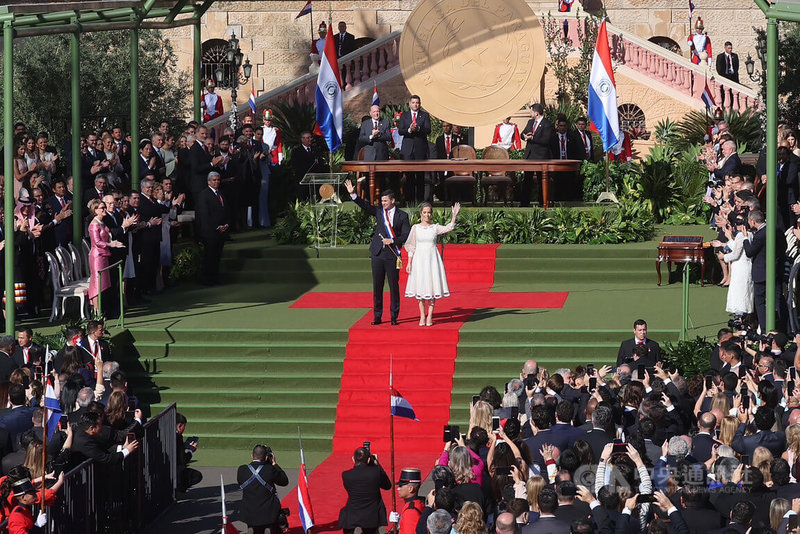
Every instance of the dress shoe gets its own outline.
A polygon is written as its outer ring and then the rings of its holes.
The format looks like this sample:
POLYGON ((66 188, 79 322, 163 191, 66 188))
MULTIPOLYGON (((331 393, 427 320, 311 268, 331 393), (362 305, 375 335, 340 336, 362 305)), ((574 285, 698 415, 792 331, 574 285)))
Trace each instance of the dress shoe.
POLYGON ((383 322, 379 319, 376 319, 371 322, 371 325, 379 325, 383 322))
POLYGON ((391 325, 398 325, 399 323, 397 319, 393 318, 392 320, 391 318, 391 325))

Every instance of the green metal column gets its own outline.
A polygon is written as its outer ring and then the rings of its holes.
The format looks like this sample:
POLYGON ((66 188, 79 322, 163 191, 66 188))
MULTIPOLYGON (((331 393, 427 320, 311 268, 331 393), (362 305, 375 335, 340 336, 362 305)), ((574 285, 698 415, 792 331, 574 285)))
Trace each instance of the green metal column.
POLYGON ((72 135, 71 144, 72 156, 73 196, 73 242, 80 251, 80 243, 83 236, 83 226, 82 209, 83 201, 82 197, 84 188, 82 184, 80 150, 80 139, 81 133, 80 110, 81 106, 80 95, 80 36, 79 32, 70 33, 71 73, 71 125, 72 135))
POLYGON ((202 82, 201 62, 202 56, 202 48, 201 35, 200 18, 198 17, 196 22, 193 26, 193 46, 194 44, 193 56, 193 117, 196 122, 201 122, 202 118, 201 110, 202 82))
POLYGON ((4 45, 3 52, 3 101, 4 105, 3 116, 3 127, 5 156, 4 167, 5 186, 4 203, 5 269, 5 285, 7 298, 5 304, 5 331, 7 335, 13 335, 15 322, 14 275, 14 248, 13 244, 14 228, 14 189, 13 156, 14 152, 13 125, 13 30, 11 21, 4 23, 3 34, 4 45))
POLYGON ((682 284, 682 324, 680 336, 680 340, 688 340, 689 320, 689 289, 690 285, 689 280, 689 276, 690 272, 689 263, 683 263, 682 284))
POLYGON ((774 259, 776 254, 777 196, 777 129, 778 107, 777 89, 778 81, 778 33, 777 20, 769 19, 767 23, 767 58, 766 81, 767 90, 766 113, 766 137, 767 149, 766 162, 767 184, 766 192, 767 198, 767 211, 766 215, 767 227, 766 254, 766 326, 768 331, 775 329, 776 309, 776 263, 774 259))
POLYGON ((131 128, 131 181, 133 189, 138 189, 139 185, 139 141, 140 137, 139 130, 139 27, 130 30, 130 84, 131 128))

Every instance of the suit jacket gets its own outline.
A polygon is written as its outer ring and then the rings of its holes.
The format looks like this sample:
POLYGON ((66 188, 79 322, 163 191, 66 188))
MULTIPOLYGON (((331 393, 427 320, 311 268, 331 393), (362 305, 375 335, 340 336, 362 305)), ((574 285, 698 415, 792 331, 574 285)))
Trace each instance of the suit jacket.
POLYGON ((228 223, 228 211, 226 205, 221 204, 211 188, 207 186, 206 188, 198 193, 195 201, 196 219, 198 227, 198 232, 201 238, 206 239, 214 239, 222 235, 216 229, 228 223))
MULTIPOLYGON (((573 130, 568 130, 565 134, 566 159, 582 160, 586 159, 585 148, 581 139, 577 131, 573 130)), ((552 137, 551 146, 552 159, 560 159, 560 155, 561 151, 560 146, 560 136, 556 131, 552 137)))
POLYGON ((14 450, 16 450, 17 444, 17 436, 27 430, 33 428, 33 424, 32 417, 34 409, 26 406, 20 406, 14 408, 0 416, 0 428, 7 430, 10 435, 14 450))
POLYGON ((364 148, 364 161, 385 161, 389 159, 388 143, 392 141, 391 132, 391 127, 388 121, 384 119, 379 119, 378 124, 379 136, 372 138, 373 122, 373 118, 363 121, 360 128, 358 141, 360 146, 364 148))
POLYGON ((526 159, 540 160, 541 159, 551 159, 552 155, 552 145, 555 132, 552 124, 546 117, 542 117, 538 126, 534 131, 534 120, 532 117, 526 125, 521 135, 524 137, 527 134, 533 132, 533 138, 526 141, 525 154, 526 159))
MULTIPOLYGON (((22 347, 15 343, 14 350, 12 354, 12 358, 17 366, 18 368, 27 367, 32 367, 32 362, 25 364, 24 357, 24 353, 22 347)), ((40 346, 35 343, 31 343, 31 348, 40 346)))
POLYGON ((697 508, 691 507, 689 508, 679 508, 681 514, 688 525, 690 530, 690 534, 705 534, 709 531, 721 528, 727 521, 715 508, 697 508))
MULTIPOLYGON (((590 161, 594 161, 594 141, 592 137, 591 133, 588 129, 584 131, 584 135, 586 136, 589 149, 589 154, 587 158, 586 153, 585 146, 583 150, 584 154, 582 158, 590 161)), ((583 146, 583 140, 579 131, 575 130, 576 137, 583 146)))
POLYGON ((738 153, 734 153, 729 156, 721 168, 713 171, 716 181, 720 182, 724 181, 724 176, 738 173, 742 165, 738 153))
POLYGON ((208 175, 214 168, 211 163, 212 158, 199 141, 195 141, 193 145, 189 148, 189 163, 190 175, 189 186, 192 193, 195 194, 207 187, 207 181, 208 175))
POLYGON ((343 39, 340 33, 336 33, 334 36, 334 41, 336 49, 337 58, 344 56, 355 50, 355 40, 354 35, 348 32, 345 32, 343 39))
POLYGON ((716 442, 715 441, 713 436, 705 433, 698 433, 692 441, 692 455, 698 462, 705 463, 712 455, 712 449, 716 442))
POLYGON ((777 193, 778 211, 780 215, 782 224, 782 230, 795 227, 797 220, 797 216, 795 216, 790 207, 798 201, 798 170, 800 167, 800 159, 792 153, 789 159, 782 163, 778 161, 778 167, 777 178, 778 188, 777 193))
POLYGON ((398 132, 403 138, 403 142, 401 148, 401 153, 405 159, 414 160, 421 160, 428 159, 428 142, 427 137, 431 131, 430 115, 425 111, 421 109, 417 113, 417 123, 418 129, 412 132, 409 129, 412 123, 412 115, 411 111, 406 111, 402 113, 398 123, 398 132))
POLYGON ((570 534, 570 523, 561 520, 554 517, 540 517, 535 523, 524 526, 521 531, 522 534, 570 534))
POLYGON ((590 506, 584 502, 579 500, 576 498, 572 504, 559 504, 559 505, 554 514, 556 518, 569 524, 571 524, 575 519, 591 517, 592 513, 590 506))
MULTIPOLYGON (((268 485, 263 485, 256 479, 249 483, 242 491, 242 500, 240 510, 241 520, 250 525, 269 525, 277 522, 281 507, 275 486, 288 486, 288 478, 286 474, 279 466, 254 460, 249 465, 256 469, 262 466, 259 475, 268 485)), ((247 464, 239 466, 237 473, 237 482, 240 486, 249 480, 252 474, 247 464)))
MULTIPOLYGON (((382 236, 386 237, 387 231, 384 226, 382 212, 382 208, 373 206, 368 202, 358 197, 353 200, 358 206, 370 215, 376 218, 376 224, 372 239, 370 246, 370 252, 372 256, 393 256, 395 255, 382 244, 382 236)), ((392 224, 395 234, 394 243, 398 250, 402 248, 410 233, 410 226, 408 214, 403 211, 399 207, 395 206, 395 211, 392 224)))
POLYGON ((7 381, 9 380, 10 376, 18 367, 14 361, 11 355, 9 355, 0 351, 0 382, 7 381))
POLYGON ((726 55, 724 52, 718 55, 716 59, 716 69, 718 74, 723 77, 733 81, 739 84, 739 78, 738 74, 739 70, 739 61, 738 54, 734 53, 731 53, 732 74, 727 74, 726 55))
MULTIPOLYGON (((169 212, 169 208, 156 201, 154 197, 147 197, 141 193, 140 198, 139 214, 141 222, 145 222, 154 217, 162 217, 169 212)), ((162 226, 159 224, 149 228, 145 227, 140 229, 137 233, 143 245, 156 242, 160 243, 162 239, 162 226)))
POLYGON ((343 485, 348 495, 348 499, 345 505, 340 511, 338 523, 339 528, 345 529, 358 527, 367 528, 374 528, 387 525, 387 517, 380 490, 392 490, 391 480, 380 465, 359 464, 349 470, 342 473, 343 485))
MULTIPOLYGON (((446 149, 445 138, 444 134, 437 137, 435 142, 436 152, 436 159, 451 159, 451 154, 447 153, 446 149)), ((463 142, 460 136, 451 134, 451 152, 454 147, 459 145, 463 143, 463 142)))
POLYGON ((761 431, 749 436, 744 435, 747 425, 743 423, 739 425, 732 442, 732 448, 740 454, 748 455, 752 458, 755 449, 760 446, 765 447, 770 450, 775 457, 780 456, 785 449, 786 443, 785 435, 783 431, 774 432, 768 431, 761 431))
MULTIPOLYGON (((68 243, 72 241, 73 221, 71 214, 69 217, 54 225, 54 233, 56 244, 64 246, 68 243)), ((50 208, 54 217, 62 211, 62 206, 56 197, 52 196, 46 200, 46 201, 50 208)), ((64 201, 68 205, 69 201, 65 194, 64 201)))
POLYGON ((563 451, 567 448, 572 448, 575 442, 580 439, 585 439, 586 431, 575 427, 570 424, 558 422, 551 427, 551 443, 559 448, 559 451, 563 451))
POLYGON ((605 445, 612 442, 612 438, 608 433, 601 429, 595 428, 585 434, 587 435, 583 439, 589 443, 594 455, 595 462, 599 462, 603 450, 605 445))
POLYGON ((93 183, 95 176, 100 172, 92 174, 91 169, 95 161, 103 161, 106 159, 104 151, 94 149, 94 156, 87 148, 86 152, 81 152, 81 170, 83 179, 87 181, 83 183, 93 183))
MULTIPOLYGON (((633 356, 633 349, 636 344, 635 337, 622 342, 618 351, 617 366, 621 365, 626 362, 631 360, 633 356)), ((646 337, 645 342, 649 350, 650 358, 642 363, 651 366, 660 361, 660 347, 658 343, 646 337)))
POLYGON ((324 172, 327 168, 312 146, 310 153, 301 145, 294 148, 291 153, 291 164, 294 171, 295 175, 298 180, 302 179, 305 174, 309 172, 324 172))
MULTIPOLYGON (((751 234, 751 238, 744 241, 743 245, 745 254, 752 260, 752 279, 754 283, 766 283, 766 239, 767 227, 765 223, 762 227, 751 234)), ((775 276, 778 281, 782 280, 782 275, 784 259, 784 247, 777 246, 775 262, 776 266, 775 276)), ((779 239, 776 243, 780 243, 779 239)))
POLYGON ((72 466, 78 465, 86 459, 92 459, 97 463, 105 465, 121 464, 124 458, 123 452, 109 452, 109 449, 116 449, 113 443, 109 443, 104 439, 99 436, 91 436, 86 434, 85 430, 79 428, 75 430, 73 438, 71 461, 72 466))

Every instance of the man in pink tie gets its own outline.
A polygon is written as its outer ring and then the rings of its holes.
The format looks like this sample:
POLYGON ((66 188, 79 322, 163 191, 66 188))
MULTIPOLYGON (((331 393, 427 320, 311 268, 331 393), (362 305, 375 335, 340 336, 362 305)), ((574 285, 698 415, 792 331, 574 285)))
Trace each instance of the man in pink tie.
POLYGON ((633 324, 634 338, 622 342, 618 353, 617 366, 632 362, 634 349, 638 345, 642 345, 648 348, 648 355, 647 359, 654 364, 660 361, 660 347, 658 343, 652 340, 647 338, 647 324, 645 320, 641 319, 637 319, 633 324))

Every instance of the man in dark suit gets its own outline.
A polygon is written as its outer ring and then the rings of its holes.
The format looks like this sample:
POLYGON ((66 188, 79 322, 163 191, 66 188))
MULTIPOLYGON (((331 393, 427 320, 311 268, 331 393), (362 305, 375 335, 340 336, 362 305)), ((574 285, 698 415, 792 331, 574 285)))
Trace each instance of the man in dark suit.
MULTIPOLYGON (((428 160, 428 142, 427 137, 431 131, 430 115, 421 108, 421 98, 417 95, 411 95, 409 102, 409 110, 402 113, 398 125, 398 132, 403 138, 401 153, 406 160, 428 160)), ((405 201, 418 203, 424 199, 424 173, 407 173, 406 189, 407 189, 405 201)))
POLYGON ((33 427, 33 408, 27 406, 27 400, 24 386, 20 384, 11 384, 9 387, 9 401, 11 405, 11 410, 0 415, 0 427, 8 431, 11 437, 12 444, 17 442, 17 435, 33 427))
POLYGON ((256 445, 253 450, 251 463, 239 466, 237 473, 237 482, 242 490, 241 519, 253 530, 253 534, 264 534, 267 528, 273 533, 280 531, 278 523, 281 507, 275 486, 288 486, 288 478, 286 474, 278 465, 275 457, 270 448, 263 445, 256 445))
POLYGON ((774 456, 778 457, 784 452, 786 443, 785 433, 781 431, 771 431, 776 419, 774 410, 766 406, 760 406, 752 419, 757 433, 745 436, 749 411, 740 406, 739 411, 739 419, 741 423, 734 436, 731 446, 737 453, 749 456, 752 460, 755 449, 760 446, 764 447, 771 451, 774 456))
POLYGON ((87 146, 86 150, 81 153, 81 177, 85 183, 93 183, 94 179, 98 174, 106 172, 110 168, 110 163, 106 159, 104 151, 97 149, 97 135, 94 133, 89 133, 86 138, 87 146))
POLYGON ((719 54, 716 59, 716 70, 719 75, 734 82, 739 83, 739 77, 738 73, 739 67, 739 61, 738 54, 732 52, 732 43, 728 40, 724 45, 724 52, 719 54))
MULTIPOLYGON (((730 511, 730 522, 725 526, 715 530, 707 531, 711 534, 725 534, 731 532, 737 532, 740 534, 744 534, 750 530, 750 525, 756 512, 756 506, 751 502, 744 500, 733 505, 730 511)), ((767 513, 770 507, 767 506, 767 513)))
POLYGON ((780 229, 784 231, 789 228, 794 228, 797 224, 797 215, 792 211, 792 206, 796 204, 799 197, 798 170, 800 170, 800 158, 798 158, 785 146, 780 146, 777 151, 778 161, 778 168, 776 177, 778 186, 777 193, 778 212, 780 216, 779 222, 781 223, 780 229))
POLYGON ((572 426, 571 422, 574 418, 575 404, 567 399, 558 403, 556 407, 556 422, 551 428, 551 443, 561 451, 571 448, 578 439, 583 439, 586 433, 584 430, 572 426))
POLYGON ((708 531, 721 528, 726 522, 721 514, 710 505, 708 492, 705 486, 694 484, 685 484, 682 489, 680 499, 682 507, 679 511, 683 517, 690 529, 689 534, 706 534, 708 531))
POLYGON ((308 172, 324 172, 328 169, 322 158, 317 152, 312 145, 313 137, 310 131, 303 131, 300 135, 301 145, 294 148, 291 153, 291 164, 296 178, 297 198, 301 200, 307 199, 309 194, 308 186, 298 184, 308 172))
POLYGON ((337 59, 355 50, 355 39, 353 34, 347 32, 347 23, 341 20, 338 24, 338 33, 334 35, 334 41, 337 55, 337 59))
POLYGON ((344 487, 348 495, 348 500, 340 512, 337 526, 342 529, 345 534, 353 534, 355 528, 360 528, 364 534, 377 534, 379 527, 387 525, 387 516, 381 495, 380 490, 390 490, 392 486, 391 480, 378 462, 377 457, 371 454, 366 448, 360 447, 353 454, 354 467, 342 473, 342 479, 344 487))
POLYGON ((224 199, 219 192, 220 182, 220 173, 213 171, 208 174, 206 190, 198 192, 196 200, 196 221, 199 235, 205 246, 201 277, 204 284, 214 285, 219 283, 219 264, 224 244, 224 238, 229 229, 227 210, 224 199))
POLYGON ((554 514, 556 518, 570 524, 576 519, 591 517, 591 510, 589 505, 581 500, 576 498, 577 492, 577 486, 573 481, 569 480, 558 482, 556 486, 556 491, 558 498, 558 507, 554 514))
POLYGON ((106 194, 107 184, 107 180, 105 175, 99 174, 94 179, 94 187, 87 189, 84 193, 83 201, 88 204, 89 200, 100 199, 106 194))
POLYGON ((108 452, 110 444, 104 437, 101 415, 94 412, 87 412, 82 415, 73 437, 71 465, 75 466, 87 459, 93 459, 97 464, 106 465, 119 465, 131 453, 137 450, 139 446, 139 441, 129 442, 127 438, 120 452, 108 452))
POLYGON ((550 427, 550 415, 547 409, 544 405, 537 405, 530 408, 531 415, 530 422, 536 429, 535 434, 524 441, 525 444, 530 452, 532 464, 537 465, 540 472, 546 472, 546 461, 540 452, 543 446, 549 446, 556 445, 555 440, 550 427))
POLYGON ((72 201, 66 197, 66 184, 59 180, 53 184, 53 195, 47 199, 47 203, 50 207, 54 218, 54 236, 57 245, 65 246, 72 241, 73 224, 72 221, 72 201))
POLYGON ((389 159, 388 144, 392 140, 390 123, 380 117, 380 107, 376 105, 370 106, 370 118, 363 121, 359 133, 359 143, 364 149, 364 161, 385 161, 389 159))
POLYGON ((131 144, 124 137, 124 133, 121 127, 115 125, 112 129, 111 133, 114 143, 117 148, 117 154, 123 166, 126 173, 130 175, 131 163, 131 144))
POLYGON ((547 486, 540 491, 537 502, 541 514, 535 523, 527 525, 522 528, 522 534, 570 534, 570 523, 558 519, 555 514, 559 506, 558 497, 555 489, 551 487, 547 486))
POLYGON ((381 198, 381 208, 377 208, 355 195, 355 189, 351 181, 347 180, 345 185, 351 198, 359 207, 370 215, 376 218, 376 226, 370 246, 370 252, 373 280, 373 306, 374 316, 373 325, 378 325, 382 323, 384 278, 388 281, 390 293, 390 316, 392 325, 397 325, 400 306, 399 273, 396 260, 400 257, 400 251, 410 232, 409 217, 405 212, 396 207, 394 193, 390 190, 383 191, 381 198))
POLYGON ((435 142, 437 159, 451 159, 452 155, 451 154, 452 148, 462 143, 461 137, 453 132, 453 125, 445 121, 442 126, 444 132, 438 136, 435 142))
MULTIPOLYGON (((525 158, 531 160, 544 160, 551 159, 552 155, 551 148, 553 141, 554 131, 552 123, 544 116, 544 109, 542 105, 537 103, 531 107, 531 118, 526 125, 521 135, 522 139, 526 141, 525 154, 525 158)), ((530 205, 530 199, 533 182, 533 172, 525 172, 522 190, 521 206, 525 207, 530 205)))
POLYGON ((605 429, 612 425, 612 412, 610 408, 606 406, 598 406, 592 414, 592 430, 588 431, 583 439, 590 445, 596 462, 601 459, 603 450, 605 446, 613 441, 612 438, 605 429))
POLYGON ((721 151, 723 155, 723 159, 720 163, 712 162, 707 162, 707 168, 713 173, 715 182, 725 182, 725 176, 731 176, 740 172, 741 165, 741 161, 736 149, 736 143, 730 139, 722 143, 721 151))
POLYGON ((594 161, 593 150, 594 147, 591 132, 587 129, 588 123, 586 117, 581 116, 576 121, 576 133, 583 146, 584 155, 582 159, 590 161, 594 161))
POLYGON ((12 372, 18 368, 12 357, 15 345, 15 341, 13 337, 9 336, 4 336, 0 338, 0 382, 8 381, 12 372))
POLYGON ((37 347, 40 345, 33 343, 33 332, 31 328, 23 326, 17 329, 17 343, 12 354, 12 358, 17 367, 30 367, 32 363, 29 353, 33 347, 37 347))
MULTIPOLYGON (((760 210, 751 210, 748 215, 748 225, 743 229, 746 237, 750 232, 753 236, 743 242, 745 255, 752 260, 752 275, 755 305, 758 321, 762 332, 766 332, 766 264, 767 260, 766 249, 766 239, 767 227, 764 215, 760 210)), ((785 258, 783 246, 776 246, 775 271, 775 281, 777 312, 776 322, 778 326, 785 325, 787 315, 786 302, 782 295, 782 282, 785 258)), ((780 243, 780 239, 776 235, 776 243, 780 243)))
POLYGON ((140 220, 147 222, 138 232, 140 243, 140 263, 136 265, 136 279, 137 288, 145 294, 156 290, 156 279, 160 266, 160 247, 162 236, 161 218, 169 211, 169 207, 159 203, 153 196, 154 180, 146 179, 140 183, 141 190, 140 194, 139 207, 140 220))
POLYGON ((213 157, 212 153, 208 151, 205 146, 205 142, 208 135, 208 129, 202 125, 197 127, 196 132, 196 138, 189 150, 190 181, 189 186, 193 198, 202 191, 207 188, 207 179, 209 174, 212 170, 216 170, 216 167, 222 160, 221 156, 213 157))
MULTIPOLYGON (((568 121, 565 114, 559 114, 556 121, 555 134, 552 138, 551 151, 553 159, 562 159, 581 160, 585 159, 585 147, 578 132, 568 128, 568 121)), ((582 200, 582 184, 580 173, 560 172, 553 174, 555 186, 554 200, 582 200)))
POLYGON ((698 425, 699 431, 692 441, 692 455, 699 463, 704 463, 710 459, 712 455, 712 450, 716 443, 713 434, 715 428, 717 423, 715 415, 710 412, 704 412, 698 419, 698 425))
POLYGON ((617 366, 627 363, 632 362, 634 357, 633 352, 634 347, 638 344, 643 344, 648 347, 649 359, 656 363, 660 360, 660 347, 658 343, 652 340, 647 338, 647 324, 645 320, 641 319, 637 319, 634 323, 633 328, 634 334, 634 338, 622 342, 618 351, 617 366))

